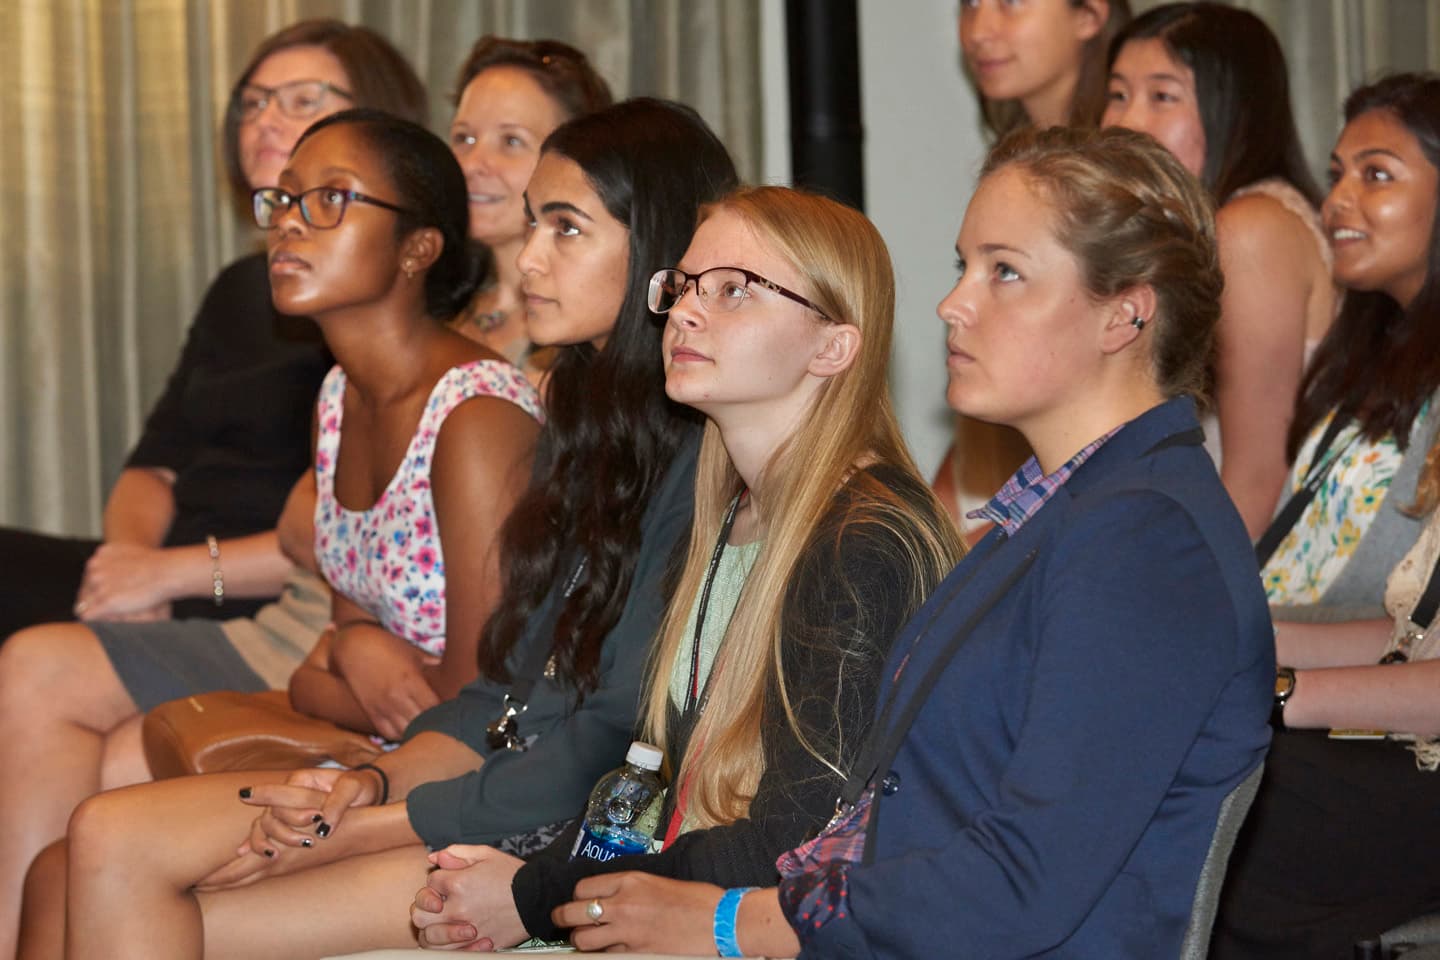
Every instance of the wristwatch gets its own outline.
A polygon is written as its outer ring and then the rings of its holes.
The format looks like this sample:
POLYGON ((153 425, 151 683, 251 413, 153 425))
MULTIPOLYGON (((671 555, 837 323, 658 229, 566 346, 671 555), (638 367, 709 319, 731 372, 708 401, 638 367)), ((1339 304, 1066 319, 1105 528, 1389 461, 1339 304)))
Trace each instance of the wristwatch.
POLYGON ((1288 700, 1293 694, 1296 684, 1296 671, 1290 667, 1282 666, 1277 668, 1274 692, 1274 700, 1270 720, 1271 724, 1276 730, 1283 731, 1287 729, 1284 719, 1284 708, 1288 700))

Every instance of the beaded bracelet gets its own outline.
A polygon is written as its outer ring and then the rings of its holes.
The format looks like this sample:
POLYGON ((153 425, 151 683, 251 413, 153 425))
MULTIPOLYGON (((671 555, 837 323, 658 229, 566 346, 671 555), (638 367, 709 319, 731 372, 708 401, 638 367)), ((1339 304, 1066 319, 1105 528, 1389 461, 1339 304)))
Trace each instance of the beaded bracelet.
POLYGON ((212 569, 212 597, 215 606, 219 607, 223 605, 225 596, 223 568, 222 570, 220 559, 220 549, 218 539, 212 534, 206 534, 206 543, 211 561, 212 569))
POLYGON ((716 907, 713 924, 713 937, 718 955, 722 957, 743 957, 744 955, 738 943, 736 929, 739 906, 744 896, 756 887, 730 888, 725 891, 716 907))

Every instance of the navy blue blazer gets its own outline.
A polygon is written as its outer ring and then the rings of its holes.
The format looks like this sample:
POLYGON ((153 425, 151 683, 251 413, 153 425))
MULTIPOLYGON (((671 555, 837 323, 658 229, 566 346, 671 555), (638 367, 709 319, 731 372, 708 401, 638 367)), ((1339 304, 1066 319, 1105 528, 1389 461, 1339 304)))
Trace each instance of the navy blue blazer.
POLYGON ((902 706, 956 632, 968 632, 892 758, 876 774, 888 777, 871 816, 866 862, 849 871, 849 911, 817 931, 802 956, 1162 958, 1177 956, 1223 797, 1264 759, 1275 668, 1273 633, 1250 541, 1205 451, 1174 440, 1197 426, 1191 401, 1178 398, 1151 409, 1115 434, 1011 540, 994 530, 961 562, 897 638, 886 676, 910 659, 879 703, 896 693, 902 706))

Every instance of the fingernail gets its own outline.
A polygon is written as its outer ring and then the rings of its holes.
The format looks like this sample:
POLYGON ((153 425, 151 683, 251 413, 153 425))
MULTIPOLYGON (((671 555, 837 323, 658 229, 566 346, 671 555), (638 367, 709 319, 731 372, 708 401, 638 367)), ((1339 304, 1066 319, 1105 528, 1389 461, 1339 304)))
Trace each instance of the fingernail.
POLYGON ((252 787, 244 787, 239 789, 238 794, 241 800, 249 799, 252 794, 252 787))
POLYGON ((318 814, 313 815, 311 820, 312 824, 319 823, 324 819, 322 814, 316 813, 318 814))
POLYGON ((264 856, 268 858, 273 858, 275 855, 275 851, 267 848, 263 850, 264 856))
POLYGON ((302 846, 308 848, 313 847, 313 840, 307 837, 302 839, 302 846))
POLYGON ((331 826, 327 823, 322 822, 316 827, 316 834, 322 838, 328 837, 331 831, 331 826))

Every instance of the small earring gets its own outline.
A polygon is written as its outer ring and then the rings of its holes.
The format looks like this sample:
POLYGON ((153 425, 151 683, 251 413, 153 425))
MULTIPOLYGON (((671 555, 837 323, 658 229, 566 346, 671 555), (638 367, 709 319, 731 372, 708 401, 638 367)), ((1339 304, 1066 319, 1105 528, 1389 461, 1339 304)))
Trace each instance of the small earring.
POLYGON ((413 260, 406 258, 402 264, 402 269, 408 281, 409 280, 413 280, 415 269, 413 260))
POLYGON ((1147 322, 1146 318, 1138 316, 1135 316, 1130 322, 1138 331, 1143 330, 1147 322))

